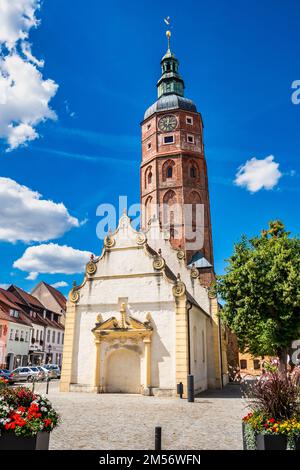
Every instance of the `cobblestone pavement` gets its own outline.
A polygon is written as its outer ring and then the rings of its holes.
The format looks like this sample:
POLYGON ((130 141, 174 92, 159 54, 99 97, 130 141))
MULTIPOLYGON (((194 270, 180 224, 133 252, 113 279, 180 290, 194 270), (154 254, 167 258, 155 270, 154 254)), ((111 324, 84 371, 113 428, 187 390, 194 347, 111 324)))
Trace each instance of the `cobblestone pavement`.
MULTIPOLYGON (((154 429, 156 425, 162 427, 162 448, 174 450, 203 449, 242 449, 241 424, 241 418, 245 413, 245 405, 239 395, 239 387, 235 385, 228 385, 223 391, 211 391, 201 394, 192 404, 178 398, 156 397, 145 397, 140 395, 118 394, 61 393, 58 390, 58 382, 51 382, 48 397, 62 416, 62 424, 51 434, 50 443, 50 449, 93 449, 97 450, 116 449, 132 449, 150 450, 154 448, 154 429)), ((45 393, 45 383, 36 385, 36 390, 45 393)))

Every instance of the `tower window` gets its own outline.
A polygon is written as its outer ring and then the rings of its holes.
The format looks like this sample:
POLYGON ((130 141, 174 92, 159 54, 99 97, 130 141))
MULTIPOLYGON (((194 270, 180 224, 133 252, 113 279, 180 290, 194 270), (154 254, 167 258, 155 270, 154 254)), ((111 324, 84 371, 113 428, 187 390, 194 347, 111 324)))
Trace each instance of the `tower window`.
POLYGON ((151 142, 148 142, 147 147, 148 150, 150 150, 152 145, 151 142))
POLYGON ((186 116, 186 123, 190 125, 193 125, 193 118, 190 116, 186 116))
POLYGON ((147 125, 147 129, 148 131, 151 127, 151 123, 148 123, 147 125))
POLYGON ((152 182, 152 175, 151 170, 148 174, 148 184, 150 185, 152 182))
POLYGON ((190 177, 192 178, 196 178, 196 169, 193 165, 190 169, 190 177))
POLYGON ((193 135, 189 135, 188 133, 187 138, 187 142, 190 143, 194 144, 194 136, 193 135))
POLYGON ((172 178, 173 174, 173 170, 172 166, 168 166, 167 171, 167 178, 172 178))
POLYGON ((169 144, 174 143, 174 136, 172 135, 170 136, 165 136, 164 139, 164 144, 169 144))

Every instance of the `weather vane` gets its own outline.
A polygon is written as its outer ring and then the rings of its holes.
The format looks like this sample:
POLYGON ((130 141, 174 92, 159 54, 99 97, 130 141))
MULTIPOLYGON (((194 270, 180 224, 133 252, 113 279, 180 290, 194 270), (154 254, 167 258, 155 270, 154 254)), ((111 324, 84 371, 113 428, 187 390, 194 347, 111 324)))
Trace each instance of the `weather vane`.
MULTIPOLYGON (((166 34, 168 41, 168 49, 170 49, 170 42, 171 32, 169 28, 166 32, 166 34)), ((169 16, 167 16, 164 20, 165 24, 171 28, 170 24, 171 22, 171 20, 169 16)))

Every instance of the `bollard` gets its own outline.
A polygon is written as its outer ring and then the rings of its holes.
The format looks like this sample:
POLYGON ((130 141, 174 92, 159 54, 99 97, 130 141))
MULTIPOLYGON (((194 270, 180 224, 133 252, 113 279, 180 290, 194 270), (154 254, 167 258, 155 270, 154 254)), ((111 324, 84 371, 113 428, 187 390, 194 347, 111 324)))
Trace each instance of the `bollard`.
POLYGON ((188 402, 194 402, 194 376, 191 374, 189 374, 187 378, 188 396, 188 402))
POLYGON ((181 382, 177 384, 177 393, 180 397, 182 400, 183 394, 183 386, 182 382, 181 382))
POLYGON ((32 382, 32 393, 34 393, 35 385, 35 380, 33 377, 32 382))
POLYGON ((161 450, 161 427, 155 427, 155 450, 161 450))
POLYGON ((49 385, 50 379, 51 378, 47 377, 46 382, 46 394, 48 394, 49 390, 49 385))

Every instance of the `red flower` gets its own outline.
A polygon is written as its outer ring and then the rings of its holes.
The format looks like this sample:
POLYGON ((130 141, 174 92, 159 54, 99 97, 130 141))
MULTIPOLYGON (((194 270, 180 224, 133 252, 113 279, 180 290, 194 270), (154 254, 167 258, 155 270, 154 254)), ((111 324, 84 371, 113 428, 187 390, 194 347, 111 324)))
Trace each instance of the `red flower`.
POLYGON ((23 413, 27 410, 22 406, 18 407, 17 411, 21 412, 22 413, 23 413))
POLYGON ((44 423, 45 427, 47 427, 51 425, 52 424, 52 420, 48 418, 46 418, 45 420, 44 418, 44 423))
POLYGON ((273 418, 272 418, 268 421, 271 423, 275 423, 275 419, 273 418))
POLYGON ((6 430, 15 429, 16 425, 16 423, 14 422, 10 422, 5 424, 5 428, 6 430))

